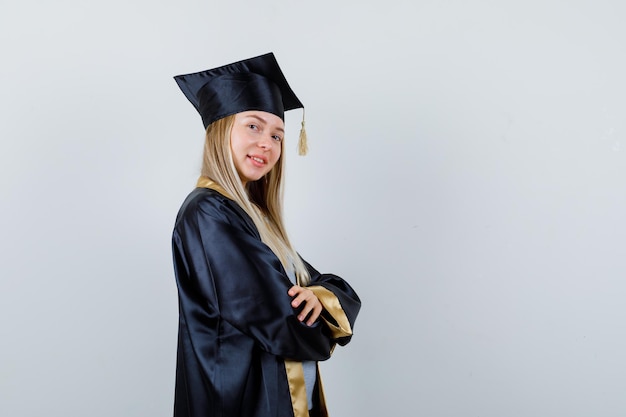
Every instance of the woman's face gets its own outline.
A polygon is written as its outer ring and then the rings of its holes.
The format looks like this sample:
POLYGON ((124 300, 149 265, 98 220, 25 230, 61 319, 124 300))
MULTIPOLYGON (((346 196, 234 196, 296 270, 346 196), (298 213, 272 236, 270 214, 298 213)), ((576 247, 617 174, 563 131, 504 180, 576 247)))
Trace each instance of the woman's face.
POLYGON ((272 169, 280 157, 282 148, 282 141, 284 137, 284 123, 281 118, 271 113, 260 111, 246 111, 235 115, 230 141, 233 160, 238 173, 244 185, 249 181, 255 181, 260 179, 272 169))

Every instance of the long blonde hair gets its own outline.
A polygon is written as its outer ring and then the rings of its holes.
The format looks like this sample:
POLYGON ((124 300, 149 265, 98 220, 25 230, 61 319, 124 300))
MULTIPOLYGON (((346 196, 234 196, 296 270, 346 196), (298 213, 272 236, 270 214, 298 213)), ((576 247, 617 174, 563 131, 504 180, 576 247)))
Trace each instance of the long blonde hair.
POLYGON ((209 178, 219 184, 240 207, 250 216, 258 230, 262 240, 273 252, 279 259, 285 270, 294 270, 298 285, 305 286, 310 283, 310 276, 303 262, 289 241, 282 217, 282 195, 283 191, 282 176, 284 170, 283 145, 281 140, 281 155, 275 166, 262 178, 256 181, 249 181, 244 188, 233 161, 230 143, 230 138, 235 116, 231 115, 214 122, 207 127, 205 139, 204 152, 201 175, 209 178))

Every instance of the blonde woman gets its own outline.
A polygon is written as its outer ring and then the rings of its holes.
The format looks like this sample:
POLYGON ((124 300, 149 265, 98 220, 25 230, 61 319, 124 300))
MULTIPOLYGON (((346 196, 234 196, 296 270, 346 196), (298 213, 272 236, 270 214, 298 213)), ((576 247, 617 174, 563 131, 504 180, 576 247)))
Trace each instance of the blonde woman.
POLYGON ((196 187, 185 200, 178 214, 173 234, 173 252, 179 299, 179 332, 174 417, 323 417, 327 414, 317 361, 328 359, 336 344, 344 345, 350 341, 355 320, 360 308, 360 300, 348 283, 333 274, 321 274, 301 258, 289 241, 282 217, 283 152, 285 140, 284 111, 303 107, 289 86, 272 53, 209 70, 175 77, 181 89, 200 114, 206 131, 202 173, 196 187))

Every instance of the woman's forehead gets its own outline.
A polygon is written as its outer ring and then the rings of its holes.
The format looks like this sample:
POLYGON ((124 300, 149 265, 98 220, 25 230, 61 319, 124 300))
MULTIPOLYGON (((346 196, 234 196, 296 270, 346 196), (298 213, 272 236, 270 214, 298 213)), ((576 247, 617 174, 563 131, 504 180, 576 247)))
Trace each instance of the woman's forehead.
POLYGON ((279 117, 271 113, 263 111, 255 110, 251 110, 249 111, 241 112, 236 114, 235 118, 240 120, 243 119, 254 119, 267 125, 278 128, 284 131, 284 121, 279 117))

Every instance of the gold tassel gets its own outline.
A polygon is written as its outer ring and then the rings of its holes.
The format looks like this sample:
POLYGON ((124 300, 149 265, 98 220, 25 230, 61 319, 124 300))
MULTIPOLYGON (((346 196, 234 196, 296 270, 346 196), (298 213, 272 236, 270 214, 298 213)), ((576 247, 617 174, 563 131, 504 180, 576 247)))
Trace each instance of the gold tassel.
POLYGON ((301 155, 306 155, 308 151, 307 136, 305 128, 304 112, 304 108, 303 111, 303 119, 301 123, 301 128, 298 145, 298 154, 301 155))

